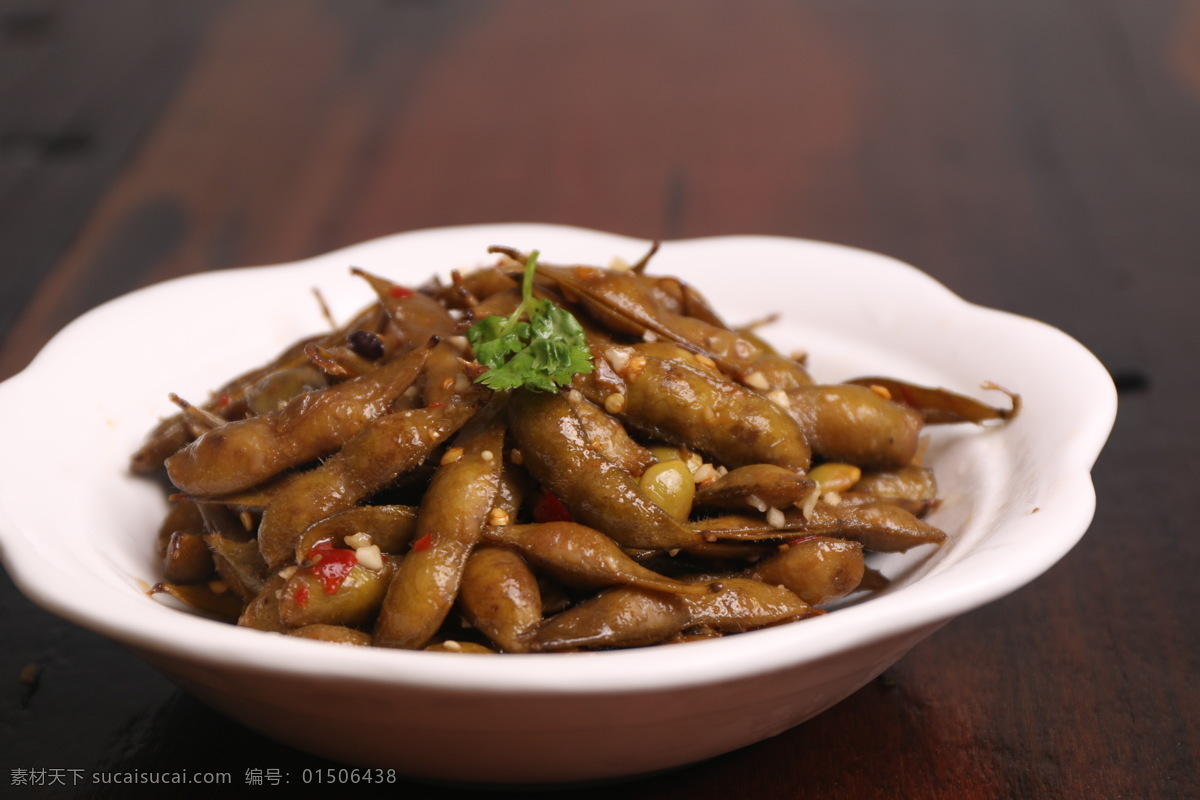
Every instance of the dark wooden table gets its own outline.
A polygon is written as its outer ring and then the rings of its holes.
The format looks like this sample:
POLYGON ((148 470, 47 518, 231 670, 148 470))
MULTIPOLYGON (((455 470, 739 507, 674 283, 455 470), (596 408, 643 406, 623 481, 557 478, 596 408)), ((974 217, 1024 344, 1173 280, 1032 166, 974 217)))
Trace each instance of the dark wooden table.
MULTIPOLYGON (((1099 501, 1091 532, 1061 563, 1026 589, 952 623, 874 683, 826 714, 775 739, 682 771, 620 788, 630 798, 1179 798, 1200 796, 1200 638, 1198 581, 1200 325, 1200 3, 1195 0, 907 0, 514 2, 385 0, 105 0, 4 0, 0 23, 0 378, 16 373, 60 326, 95 304, 144 284, 195 271, 296 259, 387 233, 457 223, 546 220, 658 239, 752 232, 818 238, 879 250, 917 265, 969 300, 1039 318, 1077 337, 1109 367, 1122 393, 1118 424, 1094 471, 1099 501)), ((84 781, 38 789, 11 785, 19 770, 159 770, 297 770, 314 760, 252 734, 193 701, 116 645, 35 608, 3 577, 0 601, 0 796, 125 797, 129 792, 84 781)), ((441 796, 445 790, 408 783, 388 788, 397 797, 441 796)))

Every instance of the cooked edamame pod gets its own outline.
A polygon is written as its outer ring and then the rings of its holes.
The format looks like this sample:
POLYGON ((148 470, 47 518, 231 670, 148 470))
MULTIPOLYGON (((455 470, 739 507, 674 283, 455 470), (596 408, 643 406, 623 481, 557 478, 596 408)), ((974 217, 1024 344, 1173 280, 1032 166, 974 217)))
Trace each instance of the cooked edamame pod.
POLYGON ((989 421, 1005 421, 1016 417, 1020 409, 1020 396, 992 383, 984 383, 981 388, 996 390, 1008 395, 1011 402, 1010 408, 1004 409, 991 406, 961 394, 942 388, 926 387, 892 378, 872 377, 855 378, 846 382, 867 387, 876 387, 896 401, 918 410, 927 424, 945 424, 967 422, 979 424, 989 421))
POLYGON ((180 530, 171 535, 166 549, 163 574, 167 582, 181 584, 193 584, 205 582, 214 577, 215 569, 211 553, 204 539, 204 535, 180 530))
POLYGON ((621 422, 590 401, 578 390, 568 391, 566 396, 589 444, 603 456, 619 466, 635 478, 641 476, 645 470, 656 462, 654 455, 631 438, 621 422))
POLYGON ((372 619, 379 609, 389 583, 396 571, 397 560, 380 558, 377 550, 373 555, 379 559, 369 565, 362 563, 368 559, 358 556, 358 550, 327 545, 312 549, 305 564, 298 566, 288 578, 279 596, 279 617, 286 626, 294 628, 312 624, 327 624, 357 627, 372 619))
POLYGON ((410 506, 392 505, 369 505, 353 507, 326 517, 311 525, 304 531, 296 547, 296 562, 300 563, 306 560, 309 551, 321 544, 356 546, 346 541, 357 539, 366 544, 373 544, 386 554, 399 554, 405 551, 412 540, 416 529, 416 509, 410 506))
POLYGON ((453 404, 442 407, 406 410, 384 415, 370 423, 347 442, 339 451, 315 468, 296 477, 275 495, 265 509, 258 533, 259 546, 268 564, 276 568, 290 559, 300 538, 309 526, 335 513, 349 508, 423 462, 433 450, 467 422, 474 410, 473 406, 453 404))
POLYGON ((763 513, 769 508, 786 508, 800 503, 816 489, 815 482, 790 470, 770 464, 754 464, 737 468, 700 487, 696 494, 696 502, 704 506, 731 509, 744 509, 750 506, 763 513))
POLYGON ((498 396, 456 438, 453 446, 443 458, 423 499, 418 512, 416 540, 406 555, 389 587, 374 632, 374 641, 378 645, 416 650, 426 645, 441 625, 456 599, 467 559, 479 538, 498 494, 503 461, 504 433, 504 397, 498 396))
POLYGON ((389 404, 416 379, 428 353, 428 347, 423 347, 361 377, 295 397, 278 411, 228 423, 205 434, 166 460, 168 475, 176 486, 185 492, 198 495, 217 495, 246 489, 270 478, 285 470, 328 454, 336 449, 373 419, 386 412, 389 404))
POLYGON ((578 588, 596 588, 618 584, 624 584, 683 594, 698 594, 708 591, 706 586, 677 581, 647 569, 625 554, 611 538, 596 530, 574 522, 549 522, 491 527, 483 532, 487 541, 517 549, 530 564, 567 586, 578 588))
POLYGON ((480 631, 505 652, 528 652, 533 634, 542 618, 543 607, 537 577, 518 553, 506 547, 480 545, 474 549, 466 564, 458 597, 459 607, 471 626, 480 631))
POLYGON ((937 496, 937 488, 936 479, 932 470, 925 467, 910 464, 894 470, 884 471, 872 471, 864 473, 860 479, 853 484, 852 491, 884 497, 902 498, 913 501, 932 502, 937 496))
POLYGON ((635 647, 657 644, 687 628, 692 618, 685 601, 679 596, 632 586, 620 586, 603 590, 594 596, 546 620, 538 631, 533 646, 534 651, 559 651, 589 648, 635 647))
POLYGON ((272 632, 285 632, 290 629, 283 623, 280 613, 280 599, 288 578, 283 574, 275 573, 266 580, 257 594, 245 606, 237 620, 239 626, 272 632))
POLYGON ((710 518, 689 524, 689 528, 712 541, 741 541, 786 540, 799 534, 833 536, 861 542, 866 549, 881 552, 900 552, 925 544, 940 544, 947 537, 943 531, 919 519, 900 506, 886 502, 861 505, 845 505, 833 506, 819 501, 808 515, 801 509, 781 510, 778 524, 774 525, 764 519, 739 515, 710 518))
MULTIPOLYGON (((276 370, 270 372, 246 390, 246 403, 250 411, 255 415, 264 415, 280 409, 291 399, 306 392, 321 389, 328 385, 326 375, 312 365, 300 365, 276 370)), ((316 343, 309 343, 308 348, 317 347, 316 343)))
POLYGON ((622 401, 613 408, 629 425, 655 438, 687 446, 705 453, 730 468, 753 464, 774 464, 800 473, 808 468, 811 456, 805 436, 799 425, 778 405, 736 383, 689 366, 683 362, 635 353, 618 373, 626 380, 627 392, 622 401))
POLYGON ((509 425, 514 444, 521 452, 524 465, 539 482, 566 505, 575 520, 603 532, 625 547, 664 550, 681 547, 697 538, 644 494, 633 477, 597 452, 589 443, 583 428, 567 400, 557 394, 537 393, 521 389, 513 392, 509 405, 509 425))
POLYGON ((923 426, 920 414, 908 407, 891 401, 866 387, 849 384, 838 384, 807 387, 788 392, 787 411, 799 424, 814 453, 829 461, 849 462, 864 468, 892 468, 910 464, 918 450, 920 434, 923 426))
POLYGON ((351 273, 364 279, 375 293, 393 325, 406 335, 447 337, 456 334, 455 320, 438 301, 423 292, 410 289, 359 268, 352 268, 351 273))
POLYGON ((690 615, 689 625, 706 626, 724 633, 738 633, 770 626, 811 616, 820 612, 814 609, 785 587, 766 583, 747 578, 726 578, 713 583, 715 590, 702 595, 680 595, 690 615))
POLYGON ((823 536, 812 536, 793 541, 781 547, 777 552, 755 564, 745 572, 744 576, 769 584, 784 586, 809 605, 820 606, 845 596, 856 590, 862 580, 864 571, 863 546, 858 542, 823 536))

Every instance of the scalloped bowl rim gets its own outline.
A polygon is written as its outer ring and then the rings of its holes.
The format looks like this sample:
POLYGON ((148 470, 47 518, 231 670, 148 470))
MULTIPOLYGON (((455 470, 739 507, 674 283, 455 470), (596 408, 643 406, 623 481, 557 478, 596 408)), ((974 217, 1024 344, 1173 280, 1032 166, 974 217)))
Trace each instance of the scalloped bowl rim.
MULTIPOLYGON (((1031 487, 1042 505, 1016 515, 1001 507, 996 528, 940 566, 877 597, 801 623, 685 645, 604 652, 508 656, 497 659, 452 654, 338 647, 227 626, 148 600, 137 581, 154 582, 154 575, 135 576, 94 547, 63 552, 62 541, 80 520, 45 514, 52 493, 44 486, 46 475, 71 469, 69 454, 30 449, 43 440, 31 431, 60 409, 63 370, 89 370, 80 360, 102 358, 115 330, 128 331, 131 318, 186 298, 211 299, 242 286, 249 293, 302 276, 325 292, 354 264, 396 276, 386 265, 427 255, 418 266, 401 265, 401 278, 417 280, 487 260, 482 250, 491 243, 539 249, 547 261, 603 263, 615 255, 633 262, 649 242, 597 231, 543 224, 501 224, 436 229, 395 234, 294 263, 216 271, 178 278, 135 291, 93 309, 63 329, 23 372, 0 385, 0 416, 31 460, 0 467, 0 554, 14 580, 27 596, 56 614, 138 649, 200 663, 376 683, 454 689, 466 692, 628 693, 706 684, 785 669, 904 632, 937 625, 1016 590, 1047 570, 1075 545, 1089 526, 1096 504, 1089 473, 1115 421, 1116 395, 1107 372, 1081 344, 1044 323, 971 304, 912 266, 886 256, 841 245, 773 236, 725 236, 664 242, 652 265, 655 271, 679 274, 705 291, 707 272, 691 277, 687 262, 742 258, 756 263, 737 269, 753 277, 760 261, 780 261, 804 276, 803 290, 829 280, 841 291, 847 278, 903 299, 924 316, 942 316, 990 347, 979 356, 984 367, 1013 338, 1025 349, 1008 360, 1053 355, 1057 362, 1036 372, 1037 387, 1010 382, 1027 400, 1011 431, 1034 425, 1039 433, 1062 427, 1070 431, 1040 448, 1036 453, 1014 452, 1010 468, 1033 465, 1048 473, 1031 487), (1059 402, 1048 411, 1033 404, 1035 398, 1059 402), (1003 546, 989 554, 989 537, 1003 538, 1003 546), (837 275, 804 273, 814 264, 837 275), (1014 545, 1024 550, 1024 559, 1013 558, 1014 545)), ((51 445, 70 448, 72 434, 85 444, 104 439, 105 421, 77 410, 78 417, 63 422, 51 445)), ((306 313, 310 327, 258 348, 259 361, 319 323, 314 311, 306 313)), ((331 305, 344 315, 366 301, 365 293, 346 300, 335 289, 331 305)), ((235 372, 235 366, 205 376, 189 389, 200 392, 235 372)), ((137 437, 121 434, 129 453, 154 420, 147 416, 137 437)), ((101 486, 138 480, 122 474, 97 476, 101 486)), ((1007 428, 971 432, 971 437, 1007 437, 1007 428)), ((160 398, 177 388, 165 379, 155 388, 160 398)), ((856 353, 856 333, 841 331, 856 353)), ((146 549, 152 549, 153 528, 145 530, 146 549)), ((778 299, 774 294, 764 300, 764 314, 778 299)), ((99 412, 112 416, 121 398, 99 412)), ((968 524, 977 517, 977 509, 967 509, 968 524)), ((723 311, 721 295, 711 299, 723 311)))

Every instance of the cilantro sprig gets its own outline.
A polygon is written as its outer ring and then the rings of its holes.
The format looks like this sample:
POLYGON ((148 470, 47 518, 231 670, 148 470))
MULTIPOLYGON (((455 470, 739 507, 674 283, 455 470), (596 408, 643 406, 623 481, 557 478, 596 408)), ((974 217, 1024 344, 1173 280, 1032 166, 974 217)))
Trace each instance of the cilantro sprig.
POLYGON ((509 316, 488 316, 476 322, 467 332, 467 337, 478 362, 488 369, 475 380, 497 391, 523 387, 531 390, 552 392, 569 383, 575 374, 591 372, 593 368, 591 356, 582 327, 572 314, 547 299, 533 298, 533 280, 539 252, 533 251, 528 257, 525 266, 521 304, 509 316))

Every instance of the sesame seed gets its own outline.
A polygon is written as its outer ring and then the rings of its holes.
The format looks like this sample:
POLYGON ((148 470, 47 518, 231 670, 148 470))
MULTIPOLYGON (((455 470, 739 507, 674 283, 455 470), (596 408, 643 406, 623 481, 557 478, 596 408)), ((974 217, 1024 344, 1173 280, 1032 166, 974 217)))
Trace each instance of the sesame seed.
POLYGON ((876 384, 871 384, 869 387, 871 391, 875 393, 885 400, 891 400, 892 396, 890 392, 886 387, 876 384))
POLYGON ((604 404, 605 409, 610 413, 615 414, 619 413, 625 409, 625 396, 618 393, 609 394, 605 399, 604 404))
POLYGON ((716 369, 717 366, 715 361, 708 356, 701 354, 694 354, 694 360, 703 366, 709 369, 716 369))
POLYGON ((494 453, 490 450, 483 450, 480 454, 481 460, 488 463, 492 462, 494 459, 494 453))
POLYGON ((755 495, 748 495, 745 499, 748 505, 754 508, 760 512, 768 512, 768 507, 765 502, 755 495))
POLYGON ((571 389, 568 393, 567 399, 572 404, 578 404, 582 402, 584 395, 576 389, 571 389))
POLYGON ((461 459, 464 452, 462 447, 452 447, 447 450, 440 461, 441 466, 453 463, 461 459))
POLYGON ((783 389, 775 389, 767 393, 766 397, 773 402, 783 408, 790 408, 790 399, 787 394, 783 389))
POLYGON ((654 331, 646 330, 643 335, 643 340, 647 342, 656 342, 660 339, 654 331))
POLYGON ((460 643, 454 640, 447 640, 443 642, 443 647, 447 650, 454 652, 462 652, 462 647, 460 643))
POLYGON ((489 524, 493 526, 502 526, 510 523, 510 515, 506 510, 498 507, 494 507, 489 511, 488 520, 489 524))
POLYGON ((783 527, 785 523, 785 517, 782 511, 774 507, 770 507, 766 513, 766 521, 772 528, 779 529, 783 527))

